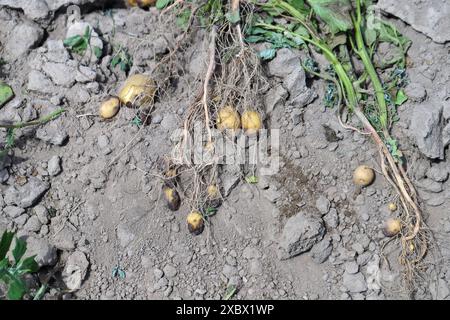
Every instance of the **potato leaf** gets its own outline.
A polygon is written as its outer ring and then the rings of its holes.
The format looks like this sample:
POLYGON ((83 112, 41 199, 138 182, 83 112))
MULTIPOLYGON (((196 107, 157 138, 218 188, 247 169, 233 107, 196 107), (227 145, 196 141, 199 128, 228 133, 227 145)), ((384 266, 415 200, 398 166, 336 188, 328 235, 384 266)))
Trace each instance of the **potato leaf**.
POLYGON ((329 26, 331 32, 334 34, 340 31, 346 31, 352 29, 352 22, 350 14, 351 5, 350 0, 308 0, 308 2, 315 13, 319 18, 329 26))
POLYGON ((12 241, 14 237, 14 233, 12 232, 5 231, 2 236, 1 240, 0 241, 0 260, 3 260, 6 256, 7 252, 8 252, 11 245, 12 241))
POLYGON ((270 49, 266 49, 259 52, 259 55, 262 60, 270 60, 274 58, 276 54, 276 49, 274 48, 268 48, 270 49))
POLYGON ((9 285, 9 289, 7 295, 9 300, 20 300, 26 292, 26 286, 24 282, 24 281, 19 278, 14 278, 10 281, 9 285))
POLYGON ((167 7, 172 1, 173 0, 157 0, 156 4, 156 8, 160 10, 161 10, 167 7))
POLYGON ((15 246, 12 252, 12 254, 14 258, 16 264, 18 263, 25 253, 27 248, 26 242, 24 240, 17 238, 16 239, 15 246))
POLYGON ((14 94, 12 88, 6 84, 0 83, 0 108, 14 97, 14 94))
POLYGON ((397 93, 395 101, 395 105, 399 106, 401 105, 409 99, 404 91, 405 90, 399 90, 397 93))

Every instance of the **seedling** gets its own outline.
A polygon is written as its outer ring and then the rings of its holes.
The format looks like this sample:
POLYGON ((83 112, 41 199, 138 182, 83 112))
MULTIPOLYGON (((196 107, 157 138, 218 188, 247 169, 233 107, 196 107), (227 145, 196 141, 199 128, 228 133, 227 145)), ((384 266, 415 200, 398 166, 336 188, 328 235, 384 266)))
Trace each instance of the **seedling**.
MULTIPOLYGON (((14 97, 14 93, 11 87, 8 85, 0 82, 0 108, 8 102, 14 97)), ((0 64, 1 66, 1 61, 0 64)))
POLYGON ((126 49, 121 46, 118 47, 118 48, 114 50, 114 55, 111 61, 111 67, 114 68, 118 65, 123 72, 128 72, 133 64, 133 60, 132 58, 126 49))
MULTIPOLYGON (((86 27, 85 31, 83 35, 76 35, 68 38, 63 41, 64 45, 70 49, 73 52, 80 55, 84 55, 86 51, 90 46, 90 42, 91 38, 92 30, 90 27, 86 27)), ((102 49, 96 46, 92 47, 94 53, 97 58, 101 58, 102 54, 102 49)))
POLYGON ((23 258, 27 249, 27 245, 24 240, 17 238, 15 240, 15 246, 12 251, 13 261, 10 261, 7 255, 12 243, 15 234, 12 232, 5 231, 0 241, 0 281, 4 283, 7 287, 7 297, 11 300, 21 300, 27 291, 26 284, 23 279, 26 274, 37 272, 39 268, 34 256, 23 258))

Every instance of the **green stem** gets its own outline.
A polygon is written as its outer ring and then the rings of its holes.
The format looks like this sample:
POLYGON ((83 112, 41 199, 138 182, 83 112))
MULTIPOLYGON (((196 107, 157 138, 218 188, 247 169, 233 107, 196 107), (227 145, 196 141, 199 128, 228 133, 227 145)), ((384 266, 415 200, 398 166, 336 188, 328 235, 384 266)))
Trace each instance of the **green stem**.
POLYGON ((362 34, 361 29, 361 9, 360 0, 356 0, 356 20, 353 16, 352 18, 355 30, 355 37, 357 49, 357 52, 360 57, 362 61, 374 88, 375 93, 378 104, 379 112, 379 120, 382 127, 384 135, 388 135, 388 114, 387 107, 385 99, 385 93, 383 87, 369 55, 366 48, 362 34))
POLYGON ((66 110, 61 108, 53 112, 48 115, 36 120, 27 122, 21 122, 13 124, 1 124, 0 122, 0 128, 13 129, 18 129, 26 127, 38 125, 42 125, 55 119, 59 117, 62 113, 66 111, 66 110))

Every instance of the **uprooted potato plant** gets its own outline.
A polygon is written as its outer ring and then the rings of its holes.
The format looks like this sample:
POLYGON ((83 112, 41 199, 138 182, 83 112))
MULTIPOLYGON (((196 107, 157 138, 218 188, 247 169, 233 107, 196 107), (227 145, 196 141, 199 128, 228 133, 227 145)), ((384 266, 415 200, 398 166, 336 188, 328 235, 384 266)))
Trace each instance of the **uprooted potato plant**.
MULTIPOLYGON (((170 209, 177 210, 181 201, 189 204, 191 211, 189 224, 191 232, 197 234, 203 230, 203 223, 199 223, 199 213, 207 223, 208 217, 215 213, 223 198, 220 175, 223 169, 215 156, 215 150, 219 148, 215 130, 224 131, 227 142, 235 145, 239 136, 256 137, 259 129, 263 128, 266 118, 260 97, 267 83, 261 65, 262 61, 272 59, 280 48, 296 48, 309 53, 310 58, 303 61, 301 67, 313 76, 325 80, 327 85, 324 104, 335 109, 340 122, 345 129, 356 131, 371 138, 379 152, 379 165, 385 179, 397 194, 400 206, 395 212, 396 224, 383 247, 397 245, 400 252, 398 259, 404 270, 405 288, 412 294, 430 264, 426 264, 427 254, 434 249, 432 245, 432 236, 425 223, 420 201, 407 170, 407 158, 391 133, 391 126, 397 119, 396 108, 407 100, 403 87, 407 84, 407 51, 410 43, 393 25, 375 16, 371 0, 271 0, 267 1, 249 0, 223 0, 189 1, 178 0, 174 1, 157 1, 156 6, 165 14, 174 13, 182 23, 184 32, 173 50, 156 66, 154 72, 159 72, 162 65, 169 75, 158 86, 160 92, 167 85, 163 82, 169 81, 171 69, 166 67, 182 46, 186 34, 197 28, 205 29, 209 35, 209 54, 206 71, 201 82, 195 90, 195 96, 184 119, 183 133, 175 145, 172 155, 168 157, 160 176, 164 183, 164 194, 170 209), (390 61, 375 61, 374 56, 381 42, 387 42, 397 47, 396 53, 390 61), (200 146, 192 145, 191 138, 198 126, 204 128, 205 136, 200 146), (317 65, 312 54, 323 54, 330 65, 317 65), (181 186, 178 178, 182 172, 191 176, 190 185, 181 186), (251 44, 259 42, 269 43, 270 47, 260 52, 254 50, 251 44), (207 161, 196 162, 194 158, 198 152, 204 155, 211 154, 207 161), (355 67, 357 62, 363 66, 362 70, 355 67)), ((250 183, 257 181, 254 166, 241 166, 239 174, 250 183)), ((152 111, 148 103, 141 107, 146 115, 152 111)))

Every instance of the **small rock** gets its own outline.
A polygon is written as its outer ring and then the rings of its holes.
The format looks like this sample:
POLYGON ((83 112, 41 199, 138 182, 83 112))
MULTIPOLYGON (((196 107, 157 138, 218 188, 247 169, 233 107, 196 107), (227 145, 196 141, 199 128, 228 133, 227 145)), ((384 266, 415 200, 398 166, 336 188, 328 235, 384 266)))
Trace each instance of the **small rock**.
POLYGON ((323 240, 314 245, 311 250, 311 256, 314 262, 318 264, 325 262, 332 252, 332 250, 333 250, 331 237, 326 236, 323 240))
POLYGON ((59 146, 63 145, 68 139, 68 134, 66 130, 62 125, 58 118, 57 120, 52 121, 41 127, 37 129, 36 134, 36 138, 51 144, 59 146))
POLYGON ((156 114, 152 117, 151 122, 154 124, 159 124, 161 123, 163 119, 161 115, 160 114, 156 114))
POLYGON ((338 227, 339 223, 339 217, 336 209, 335 208, 331 208, 327 214, 323 217, 323 219, 327 227, 331 228, 335 228, 338 227))
POLYGON ((349 274, 356 274, 359 270, 359 266, 355 261, 352 261, 345 263, 345 272, 349 274))
POLYGON ((250 262, 249 269, 250 274, 255 275, 261 275, 263 272, 263 266, 260 260, 256 259, 252 259, 250 262))
POLYGON ((425 100, 427 93, 424 87, 420 83, 416 82, 412 82, 406 86, 405 91, 406 94, 412 101, 417 102, 422 102, 425 100))
POLYGON ((40 267, 48 266, 52 266, 56 263, 57 259, 57 253, 56 248, 50 245, 46 240, 39 238, 31 237, 26 238, 27 246, 27 255, 31 256, 36 255, 36 261, 40 267))
POLYGON ((325 197, 321 195, 316 201, 316 207, 322 215, 326 215, 329 211, 331 207, 331 204, 329 200, 325 197))
POLYGON ((84 253, 80 251, 76 251, 69 256, 62 274, 64 283, 65 283, 67 288, 72 291, 79 290, 84 279, 85 279, 89 265, 89 262, 86 257, 84 253))
POLYGON ((443 105, 426 103, 418 106, 414 109, 411 122, 410 130, 411 134, 415 137, 418 148, 426 157, 433 159, 443 159, 444 155, 444 147, 442 139, 442 129, 441 122, 443 105))
POLYGON ((24 229, 29 232, 39 232, 41 228, 42 224, 41 223, 37 217, 33 215, 27 221, 24 226, 24 229))
POLYGON ((13 218, 13 219, 18 217, 24 213, 26 211, 23 208, 15 206, 7 206, 3 209, 3 213, 5 213, 8 217, 13 218))
POLYGON ((345 271, 343 278, 343 285, 352 293, 358 293, 363 292, 367 290, 367 284, 365 278, 363 274, 359 272, 354 274, 350 274, 346 272, 345 271))
POLYGON ((4 197, 5 202, 9 205, 15 205, 19 206, 23 208, 27 208, 37 203, 38 201, 50 187, 48 183, 41 180, 32 176, 28 178, 28 181, 25 185, 16 187, 12 186, 8 188, 5 192, 4 197))
POLYGON ((325 233, 325 228, 321 218, 301 212, 288 219, 283 229, 280 242, 280 249, 279 253, 280 259, 287 259, 309 250, 322 239, 325 233))
POLYGON ((28 75, 28 83, 27 88, 29 91, 33 91, 41 93, 50 94, 54 93, 55 89, 53 84, 49 78, 45 76, 42 72, 35 70, 31 70, 28 75))
POLYGON ((26 53, 30 49, 34 48, 39 45, 43 38, 44 34, 43 30, 38 24, 31 22, 27 21, 22 23, 15 26, 11 32, 10 36, 5 45, 5 49, 8 54, 8 57, 15 59, 26 53))
POLYGON ((153 271, 153 273, 155 277, 155 279, 160 279, 164 276, 164 272, 161 270, 157 268, 156 267, 153 271))
POLYGON ((261 257, 261 253, 257 248, 248 246, 248 247, 245 248, 242 255, 244 259, 258 259, 261 257))
POLYGON ((14 223, 20 228, 24 226, 28 219, 29 218, 27 214, 23 214, 18 217, 14 219, 14 223))
POLYGON ((168 278, 172 278, 176 276, 178 272, 176 268, 170 265, 166 265, 163 269, 164 273, 168 278))
POLYGON ((417 182, 417 186, 422 189, 429 192, 438 193, 442 191, 443 190, 443 186, 442 183, 437 182, 430 179, 422 179, 424 180, 420 180, 417 182))
POLYGON ((48 173, 52 176, 56 176, 62 171, 61 166, 61 158, 58 156, 53 156, 48 162, 47 169, 48 173))
POLYGON ((68 88, 72 86, 75 82, 75 77, 76 69, 64 63, 47 62, 42 66, 42 70, 46 75, 50 77, 54 84, 68 88))

